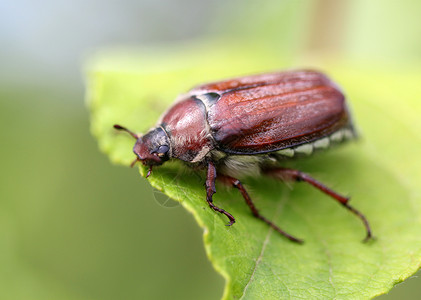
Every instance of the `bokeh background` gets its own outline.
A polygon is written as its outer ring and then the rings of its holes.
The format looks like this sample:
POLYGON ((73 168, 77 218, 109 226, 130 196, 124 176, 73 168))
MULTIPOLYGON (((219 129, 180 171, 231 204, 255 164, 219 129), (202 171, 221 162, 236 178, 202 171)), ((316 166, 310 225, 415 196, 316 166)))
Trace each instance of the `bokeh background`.
MULTIPOLYGON (((239 43, 243 41, 272 48, 287 60, 300 66, 309 58, 334 57, 347 63, 356 62, 370 66, 403 70, 421 68, 421 2, 414 0, 387 1, 377 0, 282 0, 264 1, 242 0, 225 1, 161 0, 120 1, 96 0, 53 1, 5 0, 0 3, 0 116, 1 132, 0 162, 0 299, 218 299, 222 295, 224 280, 214 271, 205 254, 200 230, 190 214, 177 205, 162 204, 146 181, 139 176, 137 170, 111 165, 106 157, 98 151, 96 142, 89 132, 89 116, 84 103, 83 61, 96 49, 120 45, 140 47, 154 45, 164 51, 173 45, 200 44, 218 38, 239 43)), ((411 278, 380 299, 418 299, 421 295, 421 279, 411 278)), ((213 45, 223 52, 224 44, 213 45)))

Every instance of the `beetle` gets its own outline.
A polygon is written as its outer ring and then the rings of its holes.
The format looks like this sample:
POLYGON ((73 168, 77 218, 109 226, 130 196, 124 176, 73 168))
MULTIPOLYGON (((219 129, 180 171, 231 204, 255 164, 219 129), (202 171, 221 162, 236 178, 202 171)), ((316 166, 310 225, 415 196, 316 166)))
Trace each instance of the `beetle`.
POLYGON ((355 138, 356 134, 344 95, 336 84, 321 72, 310 70, 293 70, 242 77, 200 85, 183 95, 179 96, 175 103, 162 115, 156 126, 143 135, 137 134, 120 125, 114 125, 115 129, 126 131, 137 140, 132 151, 137 155, 132 165, 139 161, 150 168, 146 176, 150 175, 153 167, 161 165, 171 159, 178 159, 192 166, 207 169, 205 184, 207 203, 211 209, 224 215, 229 219, 228 227, 236 221, 233 215, 213 203, 216 178, 238 189, 254 216, 264 222, 291 241, 300 243, 303 241, 287 233, 271 221, 260 214, 239 178, 246 176, 268 175, 283 180, 303 181, 308 183, 337 201, 361 220, 365 227, 366 233, 365 241, 372 238, 372 233, 367 219, 360 211, 349 205, 349 198, 339 194, 307 174, 295 169, 285 168, 281 166, 283 160, 312 154, 315 150, 326 149, 333 145, 355 138))

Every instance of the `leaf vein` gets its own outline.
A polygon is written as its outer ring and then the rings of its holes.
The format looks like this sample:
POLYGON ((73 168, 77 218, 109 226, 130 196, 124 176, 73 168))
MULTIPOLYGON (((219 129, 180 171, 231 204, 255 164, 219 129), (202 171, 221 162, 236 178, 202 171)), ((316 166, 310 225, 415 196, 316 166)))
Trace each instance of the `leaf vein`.
MULTIPOLYGON (((253 282, 256 271, 262 260, 264 253, 269 242, 271 236, 273 232, 273 230, 270 226, 264 241, 262 245, 262 248, 258 257, 257 258, 256 263, 253 269, 253 271, 248 282, 247 283, 244 288, 242 296, 241 295, 240 300, 244 298, 251 283, 253 282)), ((288 197, 284 195, 278 206, 272 219, 276 219, 276 218, 280 213, 281 212, 287 198, 288 197)), ((290 289, 286 288, 288 290, 289 294, 290 295, 291 295, 289 290, 290 289)), ((287 190, 286 193, 288 192, 287 190)))

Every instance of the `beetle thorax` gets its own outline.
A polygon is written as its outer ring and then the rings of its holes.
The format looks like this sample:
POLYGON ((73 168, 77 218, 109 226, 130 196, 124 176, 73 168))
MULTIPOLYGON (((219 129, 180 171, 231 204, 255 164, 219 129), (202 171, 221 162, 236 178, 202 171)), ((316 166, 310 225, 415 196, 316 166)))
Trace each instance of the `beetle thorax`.
POLYGON ((164 114, 161 125, 167 133, 169 137, 171 145, 171 157, 180 159, 184 161, 194 163, 202 161, 214 147, 211 137, 209 126, 206 119, 206 109, 203 102, 193 97, 191 97, 180 101, 164 114))

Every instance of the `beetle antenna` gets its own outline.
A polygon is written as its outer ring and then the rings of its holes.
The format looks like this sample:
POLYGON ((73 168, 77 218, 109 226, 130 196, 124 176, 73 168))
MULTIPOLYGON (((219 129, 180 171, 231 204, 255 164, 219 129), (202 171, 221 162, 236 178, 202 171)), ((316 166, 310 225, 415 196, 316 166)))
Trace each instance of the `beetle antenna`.
POLYGON ((126 128, 117 124, 116 123, 113 127, 118 130, 122 130, 127 132, 128 133, 133 137, 136 139, 140 138, 139 137, 138 135, 126 128))
POLYGON ((138 160, 139 162, 139 158, 137 156, 136 159, 131 162, 130 166, 132 169, 138 160))

